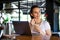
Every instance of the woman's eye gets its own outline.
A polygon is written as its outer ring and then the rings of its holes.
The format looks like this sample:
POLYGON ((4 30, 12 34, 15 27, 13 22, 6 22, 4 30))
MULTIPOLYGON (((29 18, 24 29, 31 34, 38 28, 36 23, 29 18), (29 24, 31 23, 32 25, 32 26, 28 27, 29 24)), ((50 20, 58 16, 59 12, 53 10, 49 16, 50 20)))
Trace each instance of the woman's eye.
POLYGON ((35 13, 37 13, 36 11, 35 13))

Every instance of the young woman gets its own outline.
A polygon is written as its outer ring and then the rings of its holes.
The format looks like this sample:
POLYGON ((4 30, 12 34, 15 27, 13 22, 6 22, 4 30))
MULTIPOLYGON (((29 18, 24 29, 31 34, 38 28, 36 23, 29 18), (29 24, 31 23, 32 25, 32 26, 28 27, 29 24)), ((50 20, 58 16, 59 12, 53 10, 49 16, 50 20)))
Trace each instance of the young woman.
POLYGON ((32 5, 30 12, 31 20, 29 24, 30 24, 31 32, 31 33, 35 33, 38 34, 51 36, 51 29, 49 23, 47 21, 43 21, 41 18, 41 12, 40 8, 36 5, 34 5, 33 7, 32 5))

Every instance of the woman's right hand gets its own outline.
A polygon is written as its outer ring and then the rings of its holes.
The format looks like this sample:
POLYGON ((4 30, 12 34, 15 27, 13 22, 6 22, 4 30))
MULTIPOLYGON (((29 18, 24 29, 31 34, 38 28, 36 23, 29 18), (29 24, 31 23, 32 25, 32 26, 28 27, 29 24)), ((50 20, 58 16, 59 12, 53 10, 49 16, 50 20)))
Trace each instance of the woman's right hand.
POLYGON ((35 23, 34 19, 32 19, 30 23, 32 25, 36 24, 35 23))

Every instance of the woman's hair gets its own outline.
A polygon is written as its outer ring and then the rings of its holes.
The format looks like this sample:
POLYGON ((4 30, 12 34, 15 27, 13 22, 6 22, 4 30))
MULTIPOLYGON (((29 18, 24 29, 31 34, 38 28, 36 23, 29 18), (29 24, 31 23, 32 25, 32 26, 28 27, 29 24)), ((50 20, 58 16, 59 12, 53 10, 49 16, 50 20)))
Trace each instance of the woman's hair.
POLYGON ((33 5, 30 10, 30 15, 32 19, 35 17, 31 16, 32 13, 34 8, 40 8, 36 5, 33 5))

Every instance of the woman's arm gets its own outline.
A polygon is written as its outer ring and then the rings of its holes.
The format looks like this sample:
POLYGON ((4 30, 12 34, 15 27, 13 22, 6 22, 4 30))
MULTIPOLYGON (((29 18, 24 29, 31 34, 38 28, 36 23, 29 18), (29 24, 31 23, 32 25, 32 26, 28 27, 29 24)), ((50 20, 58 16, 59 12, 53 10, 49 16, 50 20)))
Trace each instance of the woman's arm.
POLYGON ((32 19, 29 24, 30 26, 31 31, 34 30, 38 32, 42 35, 46 35, 45 34, 40 28, 40 24, 35 24, 35 23, 34 19, 32 19))
POLYGON ((45 34, 40 28, 39 25, 33 24, 35 25, 31 25, 30 23, 30 27, 31 31, 34 30, 37 32, 38 32, 42 35, 46 35, 45 34))
POLYGON ((46 35, 51 36, 52 34, 50 29, 46 30, 46 35))
POLYGON ((45 34, 40 28, 39 25, 34 25, 34 29, 42 35, 46 35, 45 34))
POLYGON ((46 35, 51 36, 52 35, 51 30, 50 24, 47 22, 46 21, 45 26, 46 35))

